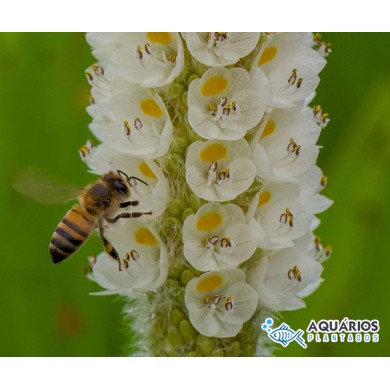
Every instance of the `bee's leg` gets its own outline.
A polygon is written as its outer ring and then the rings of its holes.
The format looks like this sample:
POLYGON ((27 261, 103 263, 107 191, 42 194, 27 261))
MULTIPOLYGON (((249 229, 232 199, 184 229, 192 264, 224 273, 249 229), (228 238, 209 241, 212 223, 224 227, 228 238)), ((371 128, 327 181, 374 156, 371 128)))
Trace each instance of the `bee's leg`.
POLYGON ((126 201, 128 202, 124 202, 120 203, 119 207, 122 208, 124 208, 130 206, 137 206, 139 205, 139 201, 126 201))
POLYGON ((137 218, 142 216, 143 215, 151 215, 152 213, 152 211, 147 211, 149 212, 142 212, 124 213, 118 214, 117 216, 111 219, 110 218, 106 218, 106 220, 110 223, 115 223, 118 219, 123 218, 137 218))
POLYGON ((104 230, 102 221, 99 221, 99 231, 100 237, 103 243, 106 253, 116 261, 118 262, 119 270, 119 271, 123 270, 121 268, 121 260, 117 252, 110 242, 108 241, 104 235, 104 230))

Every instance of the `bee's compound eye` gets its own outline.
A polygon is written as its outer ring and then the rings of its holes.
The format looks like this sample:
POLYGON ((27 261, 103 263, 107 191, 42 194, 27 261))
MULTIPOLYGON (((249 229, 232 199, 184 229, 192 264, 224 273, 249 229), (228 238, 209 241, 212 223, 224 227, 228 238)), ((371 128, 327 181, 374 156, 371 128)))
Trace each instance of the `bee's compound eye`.
POLYGON ((113 185, 116 191, 126 194, 128 192, 128 188, 125 183, 121 180, 114 180, 113 183, 113 185))

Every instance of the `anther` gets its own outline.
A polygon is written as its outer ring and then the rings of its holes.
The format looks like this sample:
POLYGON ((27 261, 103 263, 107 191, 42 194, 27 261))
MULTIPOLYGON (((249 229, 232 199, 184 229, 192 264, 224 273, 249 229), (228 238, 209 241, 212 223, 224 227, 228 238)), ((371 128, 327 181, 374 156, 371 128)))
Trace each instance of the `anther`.
POLYGON ((291 75, 288 79, 288 84, 293 85, 294 85, 295 82, 297 77, 297 70, 298 69, 294 68, 291 75))
POLYGON ((226 311, 232 311, 233 309, 234 304, 233 299, 231 296, 227 296, 225 302, 224 306, 225 306, 226 311))
POLYGON ((94 148, 93 142, 90 140, 88 140, 85 145, 84 145, 79 149, 79 153, 82 160, 84 160, 87 156, 91 154, 94 148))
POLYGON ((315 235, 314 240, 315 247, 318 252, 322 252, 323 250, 323 248, 320 237, 315 235))
POLYGON ((104 74, 104 70, 102 66, 97 64, 95 64, 91 66, 92 69, 97 76, 103 76, 104 74))
POLYGON ((298 146, 295 142, 293 138, 290 138, 290 141, 287 147, 287 151, 290 153, 294 153, 297 146, 298 146))
POLYGON ((301 147, 301 145, 297 145, 295 149, 295 155, 298 156, 299 156, 301 147))
POLYGON ((176 60, 177 56, 173 54, 168 57, 168 61, 171 61, 169 62, 174 63, 176 60))
POLYGON ((237 103, 235 102, 237 101, 232 101, 231 106, 234 112, 235 112, 239 111, 239 107, 237 103))
POLYGON ((126 253, 125 257, 122 260, 124 264, 124 266, 127 270, 129 266, 129 261, 130 257, 129 253, 126 253))
POLYGON ((223 108, 223 116, 227 117, 230 113, 230 106, 225 105, 223 108))
POLYGON ((283 224, 287 223, 288 219, 288 215, 286 213, 282 213, 279 218, 279 222, 283 224))
POLYGON ((294 265, 292 269, 288 270, 288 277, 290 280, 292 279, 299 280, 297 281, 301 282, 301 274, 299 269, 297 265, 294 265))
POLYGON ((215 104, 211 103, 209 105, 209 110, 212 116, 216 116, 217 112, 217 106, 216 108, 215 104))
POLYGON ((222 237, 220 240, 220 244, 221 248, 223 248, 234 247, 235 245, 234 241, 229 237, 222 237))
POLYGON ((297 81, 297 85, 296 83, 297 88, 300 88, 303 80, 303 78, 299 78, 297 81))
POLYGON ((328 177, 324 175, 321 177, 320 183, 324 188, 327 184, 328 177))
POLYGON ((209 249, 214 249, 215 245, 218 243, 219 239, 219 237, 217 236, 210 236, 212 237, 207 237, 205 241, 205 246, 209 249))
POLYGON ((96 103, 95 98, 91 95, 89 99, 90 103, 91 104, 95 104, 96 103))
POLYGON ((222 97, 219 102, 219 106, 223 107, 227 104, 228 100, 228 98, 226 97, 222 97))
POLYGON ((87 71, 85 73, 89 82, 92 82, 94 77, 93 78, 93 74, 91 72, 87 71))
POLYGON ((290 208, 286 208, 286 211, 280 215, 279 220, 280 223, 284 224, 288 223, 290 227, 293 227, 293 224, 294 216, 289 209, 290 208))
POLYGON ((142 49, 142 47, 138 45, 136 51, 136 59, 138 60, 142 60, 143 56, 142 49))
POLYGON ((137 186, 137 179, 134 177, 130 177, 128 181, 128 182, 130 186, 131 187, 133 188, 137 186))
POLYGON ((135 118, 134 123, 134 127, 138 130, 140 130, 142 127, 142 123, 140 119, 139 118, 135 118))
POLYGON ((138 261, 139 259, 139 255, 137 251, 133 249, 133 250, 130 251, 130 256, 133 261, 138 261))
POLYGON ((152 49, 150 45, 151 44, 146 43, 148 44, 145 44, 144 49, 145 47, 145 52, 150 55, 151 55, 152 51, 152 49))
POLYGON ((209 308, 215 308, 217 306, 221 299, 221 297, 220 295, 216 295, 212 297, 207 296, 205 297, 205 301, 209 308))
POLYGON ((216 178, 216 174, 217 166, 218 166, 217 162, 212 162, 209 166, 208 171, 207 178, 208 176, 208 181, 207 185, 210 187, 216 178))
POLYGON ((129 124, 127 120, 124 120, 123 125, 123 130, 126 135, 129 136, 131 132, 131 129, 129 124))
POLYGON ((329 257, 333 250, 332 246, 331 245, 327 245, 324 250, 324 253, 327 259, 329 257))
POLYGON ((232 175, 229 169, 227 168, 219 171, 218 170, 217 178, 218 176, 218 181, 221 182, 231 179, 232 175))

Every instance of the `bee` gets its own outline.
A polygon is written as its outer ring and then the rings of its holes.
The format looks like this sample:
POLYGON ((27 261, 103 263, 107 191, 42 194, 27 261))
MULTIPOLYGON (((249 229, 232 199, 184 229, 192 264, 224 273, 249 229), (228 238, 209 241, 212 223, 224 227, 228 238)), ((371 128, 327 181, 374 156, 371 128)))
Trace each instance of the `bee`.
POLYGON ((116 172, 109 172, 100 179, 92 183, 83 189, 79 198, 79 204, 74 205, 65 215, 56 228, 50 242, 50 253, 53 263, 58 263, 70 257, 87 239, 95 228, 98 228, 101 240, 108 255, 118 262, 119 270, 121 270, 121 260, 117 252, 105 236, 104 231, 103 222, 114 223, 121 218, 137 218, 143 215, 151 215, 153 211, 139 212, 120 212, 120 208, 125 208, 129 206, 138 206, 139 202, 128 200, 131 194, 131 189, 139 181, 146 185, 148 184, 133 176, 129 177, 123 172, 119 170, 116 172))
MULTIPOLYGON (((121 270, 121 260, 116 250, 105 236, 104 227, 105 222, 112 224, 123 218, 136 218, 146 215, 151 215, 153 211, 120 212, 129 206, 139 206, 139 200, 128 200, 131 196, 131 190, 140 182, 147 185, 144 181, 134 176, 129 176, 121 170, 115 172, 111 171, 105 174, 101 178, 82 189, 78 196, 79 200, 64 216, 56 228, 51 238, 49 248, 52 261, 56 264, 62 262, 76 252, 87 239, 95 229, 97 229, 106 252, 113 260, 118 262, 119 270, 121 270)), ((33 197, 37 200, 44 203, 53 203, 44 193, 34 194, 39 192, 34 189, 40 184, 34 183, 32 177, 25 181, 23 177, 14 183, 14 188, 20 192, 33 197)), ((55 186, 48 182, 46 186, 46 193, 54 193, 55 186)))

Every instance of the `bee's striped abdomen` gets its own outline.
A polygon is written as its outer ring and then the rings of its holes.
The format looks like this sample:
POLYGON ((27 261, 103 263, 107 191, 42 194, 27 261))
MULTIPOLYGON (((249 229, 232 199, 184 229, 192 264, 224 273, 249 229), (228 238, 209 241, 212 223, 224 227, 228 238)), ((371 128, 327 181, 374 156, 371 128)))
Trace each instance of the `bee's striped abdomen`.
POLYGON ((95 226, 95 220, 88 215, 79 205, 75 205, 72 209, 68 211, 57 227, 50 241, 50 253, 53 263, 57 263, 64 260, 74 253, 89 236, 95 226))

